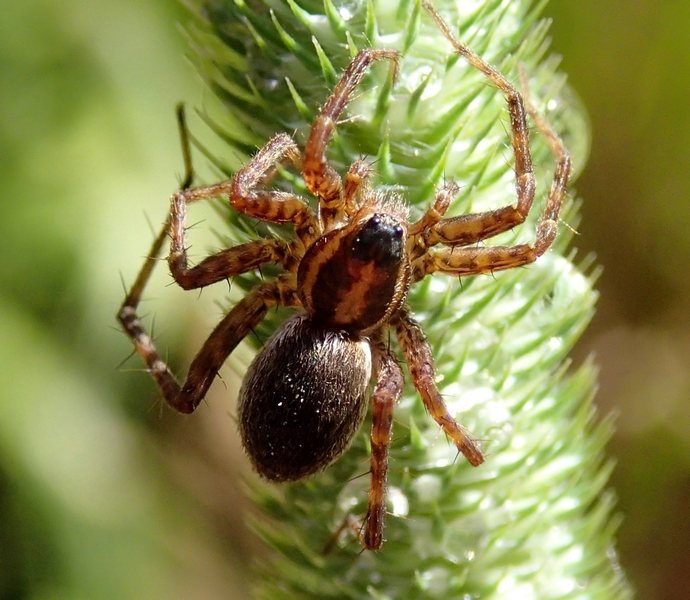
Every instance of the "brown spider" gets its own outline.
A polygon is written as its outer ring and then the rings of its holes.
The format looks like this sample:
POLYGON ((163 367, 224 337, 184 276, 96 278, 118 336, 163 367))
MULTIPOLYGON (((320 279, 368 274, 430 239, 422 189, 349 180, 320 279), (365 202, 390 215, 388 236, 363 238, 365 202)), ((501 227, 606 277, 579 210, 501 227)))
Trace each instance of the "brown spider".
POLYGON ((422 3, 458 53, 479 70, 506 96, 510 114, 512 146, 515 160, 517 203, 486 212, 448 218, 444 216, 459 186, 449 181, 437 192, 433 204, 419 221, 409 224, 407 207, 400 197, 368 187, 369 165, 361 159, 351 165, 343 181, 325 159, 326 149, 348 100, 373 62, 387 59, 395 72, 400 55, 396 50, 376 48, 362 49, 351 62, 315 120, 303 155, 289 134, 278 134, 227 182, 189 189, 189 182, 172 197, 170 214, 117 318, 146 363, 168 404, 182 413, 192 413, 201 402, 226 358, 274 306, 300 307, 301 311, 286 321, 265 344, 248 369, 239 394, 238 419, 242 443, 256 472, 272 481, 295 481, 322 471, 345 451, 366 415, 368 386, 373 377, 370 486, 368 509, 363 530, 365 548, 379 549, 383 540, 388 453, 394 407, 403 389, 403 373, 383 334, 392 327, 416 387, 429 413, 472 465, 480 465, 485 458, 476 441, 450 415, 435 382, 432 350, 405 302, 408 287, 434 271, 459 276, 487 273, 529 264, 546 251, 556 237, 558 217, 570 170, 570 159, 558 136, 505 77, 456 39, 431 5, 422 3), (166 237, 170 236, 169 268, 176 282, 184 289, 197 289, 271 263, 281 265, 285 273, 255 286, 219 323, 192 362, 185 382, 180 385, 154 346, 135 313, 142 293, 166 237), (209 256, 195 267, 188 267, 185 232, 188 203, 226 194, 233 208, 261 221, 294 224, 295 240, 262 239, 235 246, 209 256), (523 223, 531 208, 535 190, 526 119, 526 107, 557 158, 557 168, 533 244, 485 247, 478 243, 523 223), (262 187, 263 178, 285 158, 301 171, 307 188, 319 201, 316 213, 299 195, 262 187))

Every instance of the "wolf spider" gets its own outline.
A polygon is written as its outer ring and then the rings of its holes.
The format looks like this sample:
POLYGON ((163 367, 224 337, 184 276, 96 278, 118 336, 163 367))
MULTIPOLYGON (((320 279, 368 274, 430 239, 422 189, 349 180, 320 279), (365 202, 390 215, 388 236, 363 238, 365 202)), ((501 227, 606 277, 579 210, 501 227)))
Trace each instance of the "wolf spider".
POLYGON ((509 109, 517 198, 516 203, 483 213, 444 217, 459 186, 447 181, 438 191, 431 206, 419 220, 409 224, 407 206, 400 197, 368 186, 371 166, 361 159, 352 164, 343 179, 326 161, 326 149, 346 104, 373 62, 388 60, 394 75, 400 56, 396 49, 370 48, 359 51, 340 79, 315 120, 303 154, 289 134, 277 134, 228 181, 192 189, 189 181, 172 197, 170 215, 117 317, 145 362, 169 405, 184 414, 195 411, 227 357, 273 306, 287 306, 301 309, 275 332, 248 368, 239 394, 238 421, 243 445, 256 472, 272 481, 296 481, 322 471, 346 450, 366 415, 368 386, 372 378, 371 483, 362 537, 367 550, 382 547, 388 455, 394 407, 403 389, 403 372, 384 335, 393 328, 413 382, 428 412, 471 464, 477 467, 485 458, 476 440, 452 417, 435 383, 432 350, 405 301, 409 286, 434 272, 464 277, 513 268, 533 262, 552 244, 571 166, 570 159, 559 137, 504 76, 457 40, 428 2, 422 3, 453 48, 505 95, 509 109), (179 384, 135 314, 140 298, 166 237, 170 237, 169 268, 176 282, 186 290, 197 289, 276 262, 285 271, 273 280, 260 282, 222 318, 192 362, 185 382, 179 384), (258 239, 212 254, 195 266, 188 266, 185 231, 188 204, 222 195, 227 196, 232 207, 250 217, 277 224, 293 223, 295 239, 258 239), (479 243, 523 223, 532 206, 535 188, 525 113, 529 112, 558 160, 555 175, 532 244, 485 247, 479 243), (278 164, 287 160, 301 172, 307 189, 319 200, 317 212, 300 195, 263 187, 263 178, 278 164))

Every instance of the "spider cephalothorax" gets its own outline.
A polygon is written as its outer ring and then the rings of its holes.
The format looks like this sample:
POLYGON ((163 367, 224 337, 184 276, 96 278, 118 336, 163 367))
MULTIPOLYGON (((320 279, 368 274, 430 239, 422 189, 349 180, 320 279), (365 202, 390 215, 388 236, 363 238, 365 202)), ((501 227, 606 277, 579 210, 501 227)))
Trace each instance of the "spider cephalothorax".
POLYGON ((435 383, 432 350, 404 300, 410 285, 435 271, 457 276, 486 273, 527 264, 542 254, 553 242, 570 169, 570 160, 558 136, 507 79, 458 41, 428 3, 423 4, 458 53, 479 70, 506 96, 511 117, 511 142, 515 159, 517 203, 486 212, 446 218, 445 214, 459 187, 450 181, 440 188, 425 215, 410 224, 403 199, 369 187, 370 166, 363 159, 353 163, 343 179, 327 162, 325 152, 343 110, 373 61, 390 60, 394 76, 400 54, 395 50, 375 48, 361 50, 351 62, 316 118, 303 154, 290 136, 282 133, 270 140, 231 180, 197 188, 184 187, 172 197, 170 215, 118 316, 170 405, 181 412, 192 412, 199 405, 225 359, 271 308, 279 305, 299 308, 298 314, 288 319, 265 344, 246 373, 240 393, 238 419, 243 445, 256 471, 274 481, 297 480, 323 470, 347 449, 365 414, 372 380, 371 485, 363 536, 365 547, 376 550, 382 544, 387 465, 394 406, 403 391, 403 373, 384 333, 394 331, 413 382, 431 416, 473 466, 485 459, 476 441, 450 415, 435 383), (169 269, 178 284, 186 289, 200 288, 274 262, 285 271, 275 279, 258 284, 224 316, 192 362, 185 382, 180 386, 136 317, 136 306, 167 235, 170 239, 169 269), (293 223, 295 239, 261 239, 226 249, 189 268, 187 261, 185 228, 188 203, 221 195, 228 197, 231 207, 251 217, 273 223, 293 223), (529 111, 557 158, 556 174, 538 225, 535 244, 485 247, 479 243, 522 223, 531 209, 535 189, 525 111, 529 111), (315 212, 301 196, 261 185, 266 175, 281 161, 289 161, 302 175, 307 188, 319 201, 315 212))

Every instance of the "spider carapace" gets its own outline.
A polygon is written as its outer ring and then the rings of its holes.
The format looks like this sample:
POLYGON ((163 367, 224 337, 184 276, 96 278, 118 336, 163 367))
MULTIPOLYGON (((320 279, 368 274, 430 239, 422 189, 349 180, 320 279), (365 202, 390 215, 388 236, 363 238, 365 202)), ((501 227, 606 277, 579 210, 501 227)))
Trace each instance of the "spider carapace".
POLYGON ((289 134, 277 134, 230 180, 204 187, 184 187, 171 198, 171 212, 117 318, 146 363, 170 407, 189 414, 198 406, 228 355, 274 306, 289 306, 298 309, 265 344, 245 374, 238 401, 238 420, 242 443, 256 472, 272 481, 295 481, 324 470, 347 449, 372 403, 370 490, 362 537, 366 549, 379 549, 383 540, 387 468, 394 407, 403 390, 403 372, 386 336, 393 329, 414 385, 429 413, 471 464, 480 465, 485 458, 478 444, 449 413, 435 382, 432 350, 404 300, 411 284, 434 272, 459 276, 493 272, 530 263, 547 250, 556 236, 558 216, 570 171, 570 159, 559 137, 504 76, 458 41, 430 4, 422 3, 458 54, 479 70, 505 95, 509 107, 517 197, 516 203, 482 213, 450 217, 444 216, 459 186, 447 181, 438 191, 426 213, 416 222, 408 223, 408 211, 402 198, 369 187, 370 164, 363 160, 354 161, 343 178, 327 163, 326 149, 346 104, 373 62, 390 61, 394 77, 400 54, 393 49, 370 48, 359 51, 322 107, 302 153, 289 134), (259 283, 223 317, 192 362, 185 382, 179 385, 135 314, 141 295, 166 238, 171 238, 168 264, 175 281, 185 289, 197 289, 274 262, 284 269, 276 279, 259 283), (188 266, 185 235, 187 207, 191 202, 225 195, 233 208, 252 218, 294 226, 294 240, 259 239, 212 254, 195 266, 188 266), (555 175, 538 224, 535 243, 510 246, 485 246, 479 243, 522 223, 531 209, 535 190, 526 117, 529 112, 557 158, 555 175), (273 189, 262 180, 281 162, 291 163, 302 175, 308 191, 319 200, 316 212, 300 195, 273 189))

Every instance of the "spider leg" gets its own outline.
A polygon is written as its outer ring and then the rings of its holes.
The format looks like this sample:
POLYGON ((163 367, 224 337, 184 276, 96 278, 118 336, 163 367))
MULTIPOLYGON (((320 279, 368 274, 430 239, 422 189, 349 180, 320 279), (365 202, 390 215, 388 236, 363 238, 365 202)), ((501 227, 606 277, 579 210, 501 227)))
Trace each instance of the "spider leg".
POLYGON ((526 73, 523 66, 518 64, 525 105, 537 128, 544 137, 556 159, 556 168, 547 199, 547 202, 541 217, 542 221, 549 220, 557 222, 561 206, 566 193, 566 189, 572 167, 572 162, 569 154, 562 140, 547 120, 532 104, 529 97, 529 87, 526 73))
POLYGON ((537 236, 537 241, 534 245, 530 244, 522 244, 510 246, 480 247, 465 248, 451 247, 430 250, 423 256, 415 261, 413 265, 413 279, 416 281, 433 272, 439 272, 451 275, 462 276, 485 274, 517 267, 525 265, 535 261, 539 257, 539 252, 544 250, 550 245, 555 234, 555 228, 549 228, 537 236))
POLYGON ((421 248, 442 244, 448 247, 413 256, 413 279, 418 280, 435 271, 461 275, 477 274, 516 267, 533 262, 550 247, 557 233, 557 223, 571 169, 571 160, 561 140, 546 121, 532 106, 527 97, 526 78, 521 70, 522 83, 526 96, 525 100, 516 88, 492 66, 455 38, 447 25, 429 3, 425 0, 422 3, 457 52, 482 73, 506 96, 511 120, 511 143, 515 160, 515 171, 517 202, 512 205, 481 213, 441 219, 423 231, 421 248), (533 171, 526 115, 527 111, 531 114, 537 127, 547 140, 557 160, 557 165, 546 203, 537 226, 535 243, 489 248, 461 248, 481 241, 507 231, 524 222, 532 207, 536 185, 533 171))
POLYGON ((369 494, 368 509, 364 527, 364 543, 367 549, 377 550, 382 546, 385 514, 386 487, 389 447, 391 437, 394 406, 400 397, 404 384, 404 376, 395 356, 380 343, 373 347, 376 364, 377 380, 372 397, 371 462, 371 482, 369 494))
POLYGON ((475 439, 451 416, 434 380, 435 369, 432 352, 421 328, 411 315, 407 307, 403 307, 398 313, 395 324, 398 341, 403 352, 414 384, 431 416, 451 439, 457 448, 473 466, 479 466, 484 460, 484 456, 475 439))
MULTIPOLYGON (((451 43, 455 51, 462 56, 474 67, 483 73, 506 97, 510 116, 511 134, 511 143, 515 160, 515 170, 517 203, 500 210, 500 221, 506 229, 523 222, 531 207, 535 191, 535 180, 533 171, 524 103, 518 90, 496 69, 480 57, 468 47, 457 40, 447 25, 428 1, 424 0, 422 4, 444 35, 451 43)), ((452 242, 456 239, 451 225, 442 221, 431 230, 437 232, 448 228, 447 239, 452 242)), ((427 244, 431 245, 441 242, 442 236, 430 232, 427 244)))
MULTIPOLYGON (((168 404, 177 411, 184 413, 192 413, 204 397, 223 362, 242 340, 263 318, 270 308, 277 305, 293 305, 297 304, 294 276, 286 275, 271 283, 261 283, 251 291, 221 320, 202 347, 192 362, 185 381, 181 386, 161 356, 136 314, 136 309, 144 285, 136 285, 127 297, 118 314, 118 318, 125 332, 132 340, 136 350, 144 360, 168 404)), ((140 274, 137 283, 145 283, 140 274)), ((146 264, 142 272, 148 270, 146 264)))
POLYGON ((227 195, 231 206, 250 217, 274 223, 293 223, 297 235, 306 248, 320 233, 318 223, 315 216, 304 200, 297 195, 276 190, 257 189, 258 185, 271 168, 286 158, 298 166, 300 159, 299 148, 288 134, 278 134, 267 143, 249 162, 239 169, 232 179, 216 184, 181 190, 173 195, 171 201, 171 253, 185 253, 185 226, 187 205, 198 200, 227 195))
POLYGON ((170 271, 178 285, 186 290, 201 288, 229 278, 239 274, 255 270, 270 263, 279 263, 288 271, 296 269, 297 259, 291 252, 293 244, 281 239, 260 239, 241 244, 208 256, 198 264, 192 267, 188 267, 186 249, 171 250, 168 260, 170 271))
POLYGON ((418 280, 430 273, 437 272, 460 276, 483 274, 522 266, 533 262, 550 247, 557 234, 557 219, 565 185, 565 177, 560 179, 557 171, 546 206, 538 224, 535 242, 531 244, 521 244, 509 246, 479 247, 464 248, 452 246, 428 250, 426 254, 415 260, 412 265, 413 279, 418 280))
POLYGON ((302 170, 306 186, 320 201, 320 213, 322 221, 326 226, 335 220, 341 211, 343 188, 342 180, 335 170, 327 164, 325 153, 336 126, 339 117, 346 107, 351 95, 359 84, 372 63, 382 59, 392 60, 394 75, 400 55, 397 50, 378 48, 367 48, 359 51, 346 70, 321 110, 312 127, 309 139, 305 148, 302 170))
POLYGON ((252 193, 249 189, 259 181, 265 172, 285 157, 296 163, 299 159, 299 151, 289 135, 276 136, 231 180, 212 186, 190 188, 193 178, 190 145, 183 104, 177 106, 177 115, 185 167, 185 176, 182 188, 171 200, 171 213, 153 243, 148 255, 118 313, 117 318, 126 334, 133 342, 136 350, 144 360, 169 405, 181 412, 190 413, 198 406, 222 364, 238 344, 258 323, 273 305, 297 305, 295 276, 289 272, 274 282, 259 284, 226 315, 216 327, 191 364, 186 381, 181 386, 159 353, 136 313, 145 287, 159 258, 167 236, 171 238, 168 262, 173 276, 179 285, 185 289, 199 288, 273 262, 281 264, 288 271, 295 271, 299 252, 296 244, 279 240, 258 240, 239 245, 209 256, 198 265, 188 268, 185 241, 186 203, 226 193, 230 195, 232 204, 247 214, 275 222, 315 220, 311 211, 300 198, 276 192, 252 193), (233 194, 241 196, 233 202, 233 194))
MULTIPOLYGON (((423 234, 424 246, 429 247, 439 243, 449 246, 464 246, 477 243, 511 229, 524 221, 531 207, 531 198, 528 206, 521 205, 519 198, 518 204, 480 213, 459 216, 440 220, 426 229, 423 234)), ((555 237, 558 218, 562 204, 566 194, 566 189, 572 166, 570 157, 561 139, 542 115, 535 110, 527 100, 525 105, 540 132, 545 138, 556 159, 556 168, 538 227, 537 237, 542 242, 535 247, 538 257, 549 247, 555 237)))

